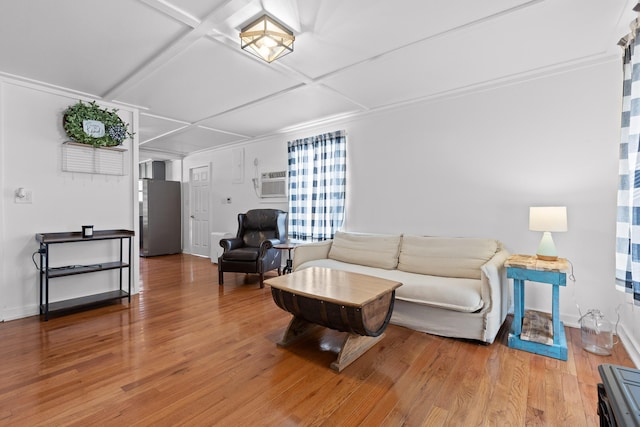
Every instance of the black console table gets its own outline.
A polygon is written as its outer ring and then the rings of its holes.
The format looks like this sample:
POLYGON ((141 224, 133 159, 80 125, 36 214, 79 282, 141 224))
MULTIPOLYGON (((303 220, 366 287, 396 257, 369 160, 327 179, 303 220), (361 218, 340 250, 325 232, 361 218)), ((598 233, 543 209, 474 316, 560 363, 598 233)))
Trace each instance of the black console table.
POLYGON ((136 234, 129 230, 94 230, 92 237, 83 237, 81 232, 37 233, 34 238, 40 243, 40 313, 47 321, 50 313, 68 310, 126 298, 130 301, 132 278, 131 264, 132 256, 132 237, 136 234), (50 245, 77 242, 86 242, 106 240, 120 239, 120 256, 118 260, 88 265, 78 265, 59 267, 50 267, 50 245), (53 302, 49 302, 49 280, 61 277, 116 269, 119 270, 119 290, 110 291, 76 298, 53 302), (128 269, 128 277, 127 290, 123 288, 124 269, 128 269), (127 248, 128 256, 125 263, 125 244, 127 240, 127 248))

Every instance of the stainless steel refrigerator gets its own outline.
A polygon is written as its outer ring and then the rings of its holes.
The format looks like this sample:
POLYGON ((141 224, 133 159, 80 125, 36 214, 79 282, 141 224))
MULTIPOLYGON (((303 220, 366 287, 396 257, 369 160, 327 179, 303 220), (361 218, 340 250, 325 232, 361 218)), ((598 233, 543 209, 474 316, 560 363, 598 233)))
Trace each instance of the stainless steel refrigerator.
POLYGON ((181 199, 180 192, 181 186, 180 182, 150 179, 142 179, 141 185, 140 228, 141 232, 140 241, 140 256, 153 256, 180 253, 182 249, 181 228, 181 199))

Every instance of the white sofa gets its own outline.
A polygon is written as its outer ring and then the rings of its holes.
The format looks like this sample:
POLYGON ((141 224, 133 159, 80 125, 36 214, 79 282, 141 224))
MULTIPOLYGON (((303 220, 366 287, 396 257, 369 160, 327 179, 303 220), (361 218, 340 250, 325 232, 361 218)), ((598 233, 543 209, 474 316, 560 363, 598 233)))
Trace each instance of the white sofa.
POLYGON ((500 242, 492 239, 435 237, 402 235, 386 235, 337 232, 333 240, 298 246, 294 252, 293 267, 294 271, 314 266, 330 268, 365 274, 398 281, 404 284, 396 290, 394 310, 390 323, 437 335, 476 340, 491 344, 505 319, 509 305, 508 283, 503 265, 509 255, 500 242))

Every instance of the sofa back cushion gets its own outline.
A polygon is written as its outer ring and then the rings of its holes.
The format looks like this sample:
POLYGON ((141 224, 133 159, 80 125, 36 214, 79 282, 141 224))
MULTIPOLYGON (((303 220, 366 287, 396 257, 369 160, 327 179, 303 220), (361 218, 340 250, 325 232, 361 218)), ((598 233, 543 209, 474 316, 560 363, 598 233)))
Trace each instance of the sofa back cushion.
POLYGON ((401 239, 401 235, 383 235, 336 232, 328 256, 329 259, 355 264, 386 269, 395 269, 397 266, 401 239))
POLYGON ((476 279, 481 279, 481 266, 487 262, 500 249, 497 240, 478 238, 454 238, 442 237, 408 236, 403 236, 399 258, 398 269, 404 271, 437 276, 476 279))

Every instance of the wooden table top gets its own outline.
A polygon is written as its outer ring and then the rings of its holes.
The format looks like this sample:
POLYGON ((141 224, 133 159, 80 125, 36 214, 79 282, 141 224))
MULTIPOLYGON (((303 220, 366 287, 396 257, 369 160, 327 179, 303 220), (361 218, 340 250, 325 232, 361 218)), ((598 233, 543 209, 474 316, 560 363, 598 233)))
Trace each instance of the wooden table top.
POLYGON ((312 298, 347 306, 361 307, 383 295, 389 293, 402 285, 402 283, 367 275, 319 267, 313 267, 265 280, 265 283, 277 289, 312 298))
POLYGON ((519 255, 518 254, 509 256, 504 265, 506 267, 510 267, 521 268, 531 270, 557 272, 564 272, 569 270, 569 264, 567 260, 568 259, 560 258, 554 261, 548 261, 539 259, 534 255, 519 255))

